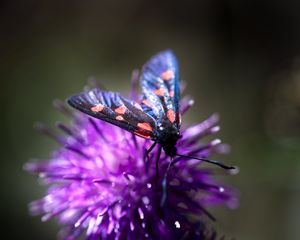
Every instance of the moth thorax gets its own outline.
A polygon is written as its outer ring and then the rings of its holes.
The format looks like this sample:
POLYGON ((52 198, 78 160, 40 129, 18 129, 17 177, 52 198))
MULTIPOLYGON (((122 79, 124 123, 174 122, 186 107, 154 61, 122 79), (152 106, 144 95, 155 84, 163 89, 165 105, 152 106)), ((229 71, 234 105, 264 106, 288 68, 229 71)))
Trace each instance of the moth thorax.
POLYGON ((168 146, 163 146, 163 148, 165 152, 165 154, 171 157, 173 157, 177 155, 177 149, 175 145, 171 146, 172 145, 166 145, 168 146))
POLYGON ((171 156, 175 156, 176 154, 176 144, 179 138, 180 138, 180 134, 178 128, 177 128, 173 125, 172 125, 167 122, 164 123, 166 124, 161 124, 158 129, 159 129, 158 141, 159 143, 163 148, 167 155, 171 156))

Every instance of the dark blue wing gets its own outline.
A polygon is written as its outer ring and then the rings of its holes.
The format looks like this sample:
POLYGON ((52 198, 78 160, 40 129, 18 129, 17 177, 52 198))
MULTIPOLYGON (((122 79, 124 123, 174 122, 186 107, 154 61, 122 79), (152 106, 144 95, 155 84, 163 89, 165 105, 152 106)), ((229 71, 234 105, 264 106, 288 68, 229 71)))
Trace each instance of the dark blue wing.
POLYGON ((140 82, 142 90, 142 102, 141 104, 144 111, 151 116, 158 122, 168 119, 170 122, 178 128, 180 127, 180 118, 178 102, 179 102, 179 76, 177 60, 175 56, 172 51, 168 50, 159 53, 151 58, 143 67, 141 75, 140 82))
POLYGON ((154 139, 156 130, 156 123, 152 117, 143 112, 141 106, 137 103, 133 101, 123 98, 120 94, 113 92, 109 92, 103 91, 99 89, 93 89, 86 92, 81 93, 72 97, 68 99, 68 103, 73 107, 91 116, 102 120, 108 122, 133 133, 141 137, 154 139))

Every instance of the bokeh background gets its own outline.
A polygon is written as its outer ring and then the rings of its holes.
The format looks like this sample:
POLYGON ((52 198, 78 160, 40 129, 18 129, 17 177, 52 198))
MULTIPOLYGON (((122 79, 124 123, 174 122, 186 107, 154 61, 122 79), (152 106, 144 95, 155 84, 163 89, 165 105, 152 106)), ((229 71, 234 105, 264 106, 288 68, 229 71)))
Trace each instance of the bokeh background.
POLYGON ((55 239, 58 228, 55 222, 41 223, 40 218, 29 216, 27 206, 30 201, 41 197, 45 190, 36 183, 36 178, 23 171, 24 162, 32 158, 46 159, 58 145, 35 132, 32 127, 34 122, 41 121, 53 128, 58 120, 65 121, 64 117, 51 107, 53 99, 64 99, 81 90, 89 77, 95 77, 111 90, 128 93, 131 70, 140 67, 152 55, 167 48, 173 49, 180 60, 181 77, 188 83, 187 93, 193 96, 196 102, 195 106, 184 119, 188 124, 202 120, 214 112, 220 113, 222 130, 220 137, 232 146, 231 155, 219 159, 239 166, 241 170, 238 175, 224 178, 227 183, 235 186, 241 193, 240 209, 234 210, 219 208, 212 210, 219 221, 214 226, 226 235, 242 240, 265 240, 300 239, 300 134, 300 2, 291 0, 273 1, 250 0, 146 1, 135 0, 119 1, 114 0, 98 1, 45 1, 29 0, 19 1, 1 1, 0 15, 1 127, 1 166, 0 171, 1 183, 1 239, 55 239))

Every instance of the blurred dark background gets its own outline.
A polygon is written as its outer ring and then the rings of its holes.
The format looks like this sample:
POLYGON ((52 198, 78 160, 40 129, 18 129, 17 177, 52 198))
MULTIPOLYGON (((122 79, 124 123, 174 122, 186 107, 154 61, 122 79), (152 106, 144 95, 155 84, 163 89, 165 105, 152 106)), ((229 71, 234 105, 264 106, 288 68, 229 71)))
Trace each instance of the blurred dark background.
POLYGON ((133 0, 121 1, 38 1, 32 0, 16 1, 1 1, 0 21, 1 116, 1 229, 1 239, 55 239, 58 228, 55 222, 41 223, 40 218, 28 216, 27 204, 32 200, 42 197, 45 191, 43 187, 39 187, 35 178, 23 171, 23 164, 33 157, 46 159, 57 145, 32 129, 33 122, 40 121, 52 127, 59 120, 64 120, 63 116, 53 109, 52 100, 58 98, 63 100, 72 94, 80 91, 89 77, 93 76, 101 81, 108 89, 128 94, 131 69, 139 67, 152 55, 167 48, 174 49, 180 62, 181 77, 188 83, 187 93, 193 96, 196 101, 195 106, 183 120, 188 123, 198 122, 214 112, 220 112, 222 130, 220 137, 232 146, 231 155, 219 159, 238 165, 241 169, 240 174, 223 179, 238 188, 241 193, 240 209, 234 210, 219 207, 213 211, 218 219, 215 227, 227 235, 242 240, 265 240, 300 239, 300 209, 298 205, 300 201, 300 107, 300 2, 291 0, 279 1, 238 0, 160 1, 133 0))

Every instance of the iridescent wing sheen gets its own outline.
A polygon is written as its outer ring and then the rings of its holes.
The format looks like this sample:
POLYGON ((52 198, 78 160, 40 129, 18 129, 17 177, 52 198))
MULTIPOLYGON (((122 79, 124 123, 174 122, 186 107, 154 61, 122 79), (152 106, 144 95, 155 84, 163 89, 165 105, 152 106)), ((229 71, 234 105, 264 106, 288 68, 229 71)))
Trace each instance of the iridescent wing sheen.
POLYGON ((174 125, 178 128, 180 127, 180 116, 178 103, 179 101, 179 76, 177 60, 175 56, 172 51, 168 50, 159 53, 151 58, 143 67, 141 75, 140 81, 142 92, 142 100, 141 105, 143 110, 148 114, 154 118, 158 123, 162 120, 167 119, 174 125))
POLYGON ((119 93, 103 91, 99 89, 93 89, 86 92, 81 93, 72 97, 68 99, 68 103, 73 107, 91 116, 102 120, 110 123, 144 138, 150 139, 155 139, 156 123, 152 117, 148 115, 144 112, 139 104, 133 101, 123 98, 119 93))

